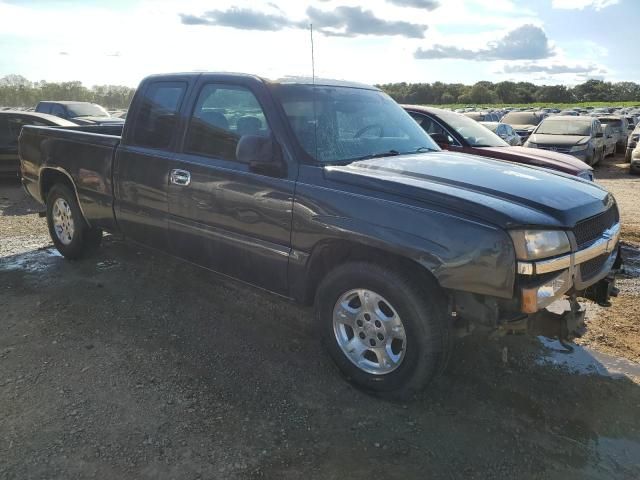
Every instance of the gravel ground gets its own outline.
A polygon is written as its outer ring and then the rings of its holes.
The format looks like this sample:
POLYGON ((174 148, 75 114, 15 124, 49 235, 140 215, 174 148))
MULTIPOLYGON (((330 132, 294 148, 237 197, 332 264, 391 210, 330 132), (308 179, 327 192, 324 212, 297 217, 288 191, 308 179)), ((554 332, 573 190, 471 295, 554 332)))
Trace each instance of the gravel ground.
MULTIPOLYGON (((0 440, 0 478, 239 479, 363 479, 378 475, 390 478, 561 478, 565 479, 640 478, 640 386, 626 378, 578 375, 539 362, 543 349, 537 340, 524 337, 466 338, 457 345, 448 371, 430 390, 405 403, 389 403, 358 392, 341 379, 318 343, 309 311, 243 285, 223 281, 211 273, 108 237, 96 257, 76 262, 65 261, 51 249, 44 221, 16 183, 0 183, 0 440)), ((631 268, 620 296, 609 309, 591 308, 590 328, 605 334, 612 344, 587 336, 585 341, 595 348, 637 360, 637 350, 615 343, 639 338, 637 310, 633 310, 638 280, 631 268)), ((610 176, 601 181, 617 195, 626 223, 633 196, 624 171, 613 166, 598 169, 610 176)))

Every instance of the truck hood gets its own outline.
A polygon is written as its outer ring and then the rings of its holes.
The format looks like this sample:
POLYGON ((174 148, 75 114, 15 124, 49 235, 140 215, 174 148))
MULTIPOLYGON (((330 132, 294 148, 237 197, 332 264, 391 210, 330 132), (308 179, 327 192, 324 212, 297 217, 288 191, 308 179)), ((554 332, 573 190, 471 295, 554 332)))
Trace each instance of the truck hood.
POLYGON ((537 144, 546 145, 563 146, 570 147, 576 145, 582 145, 588 142, 590 137, 577 135, 561 135, 539 134, 535 133, 529 137, 529 141, 537 144))
POLYGON ((479 147, 480 154, 494 158, 498 158, 515 162, 549 168, 561 171, 569 174, 576 175, 586 170, 592 170, 592 168, 580 160, 570 155, 560 153, 547 150, 535 149, 517 146, 509 147, 479 147))
POLYGON ((325 166, 324 173, 329 181, 346 183, 359 187, 362 194, 371 194, 372 190, 407 199, 407 203, 425 208, 431 208, 468 217, 472 217, 503 228, 527 226, 571 228, 579 221, 605 211, 615 200, 606 190, 593 183, 568 175, 534 167, 517 165, 509 162, 471 155, 443 151, 358 161, 345 166, 325 166))

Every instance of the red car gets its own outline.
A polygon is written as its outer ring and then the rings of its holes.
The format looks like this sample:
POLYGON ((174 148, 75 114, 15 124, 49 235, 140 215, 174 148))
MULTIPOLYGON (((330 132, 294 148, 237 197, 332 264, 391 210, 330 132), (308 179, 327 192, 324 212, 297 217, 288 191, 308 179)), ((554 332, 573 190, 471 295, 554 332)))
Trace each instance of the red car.
POLYGON ((403 105, 403 107, 432 138, 443 149, 510 161, 552 169, 593 181, 593 169, 585 163, 569 155, 545 150, 511 146, 494 133, 477 122, 461 114, 442 109, 420 106, 403 105))

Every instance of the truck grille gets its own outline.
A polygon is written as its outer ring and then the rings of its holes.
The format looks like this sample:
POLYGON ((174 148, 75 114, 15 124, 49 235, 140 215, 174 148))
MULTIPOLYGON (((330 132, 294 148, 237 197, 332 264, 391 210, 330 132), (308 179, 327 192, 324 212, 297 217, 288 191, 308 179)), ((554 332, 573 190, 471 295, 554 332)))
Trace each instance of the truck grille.
POLYGON ((610 254, 604 254, 597 257, 591 259, 581 264, 580 265, 580 270, 582 281, 586 281, 589 280, 598 274, 602 269, 608 259, 610 254))
POLYGON ((605 212, 577 223, 574 229, 574 233, 579 250, 588 246, 593 243, 604 234, 603 233, 619 221, 619 214, 616 205, 614 205, 605 212))

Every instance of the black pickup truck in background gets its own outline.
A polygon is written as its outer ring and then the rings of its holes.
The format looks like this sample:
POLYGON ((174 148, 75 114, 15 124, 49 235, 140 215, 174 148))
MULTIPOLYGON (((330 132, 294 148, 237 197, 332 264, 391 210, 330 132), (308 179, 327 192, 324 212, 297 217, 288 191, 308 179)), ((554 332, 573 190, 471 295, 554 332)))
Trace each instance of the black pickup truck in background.
POLYGON ((473 325, 511 330, 530 329, 540 319, 552 319, 559 335, 565 337, 580 326, 583 314, 575 296, 608 277, 615 259, 620 226, 615 199, 594 183, 545 169, 441 150, 401 107, 376 88, 343 82, 294 80, 269 81, 250 75, 196 73, 150 76, 139 85, 124 126, 24 127, 20 140, 21 170, 25 190, 46 206, 49 229, 55 246, 66 258, 77 259, 99 245, 104 230, 303 303, 315 305, 318 325, 331 357, 350 380, 368 390, 402 396, 424 387, 445 365, 456 327, 473 325), (569 309, 553 318, 544 308, 560 299, 569 299, 569 309))

